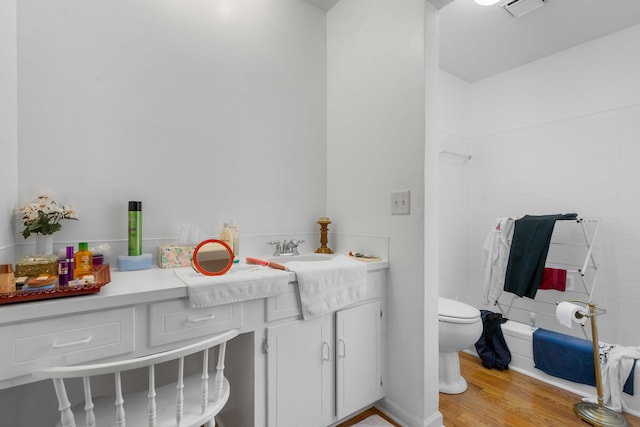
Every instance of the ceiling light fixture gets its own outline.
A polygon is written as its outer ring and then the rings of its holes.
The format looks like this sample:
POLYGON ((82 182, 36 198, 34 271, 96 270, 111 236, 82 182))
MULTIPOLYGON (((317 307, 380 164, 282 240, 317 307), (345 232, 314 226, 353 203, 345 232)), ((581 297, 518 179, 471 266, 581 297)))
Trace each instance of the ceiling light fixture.
POLYGON ((495 4, 499 2, 501 0, 475 0, 476 3, 483 6, 487 6, 495 4))

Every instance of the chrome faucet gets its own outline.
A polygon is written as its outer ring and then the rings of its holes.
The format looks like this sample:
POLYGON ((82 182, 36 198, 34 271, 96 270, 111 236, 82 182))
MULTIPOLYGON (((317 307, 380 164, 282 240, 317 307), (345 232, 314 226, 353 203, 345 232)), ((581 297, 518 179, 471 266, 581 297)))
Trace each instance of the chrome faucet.
POLYGON ((279 241, 270 241, 266 243, 275 246, 273 257, 274 256, 288 256, 299 255, 298 250, 298 245, 305 242, 304 240, 292 239, 288 241, 287 240, 279 241))

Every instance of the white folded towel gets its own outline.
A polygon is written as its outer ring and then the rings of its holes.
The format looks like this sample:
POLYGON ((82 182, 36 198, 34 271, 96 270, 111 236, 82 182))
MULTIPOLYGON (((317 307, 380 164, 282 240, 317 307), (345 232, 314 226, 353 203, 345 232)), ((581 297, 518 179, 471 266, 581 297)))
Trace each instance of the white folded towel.
POLYGON ((270 297, 284 293, 287 289, 290 274, 285 271, 272 269, 267 267, 241 264, 233 266, 226 274, 218 276, 206 276, 199 273, 190 268, 183 268, 174 270, 177 277, 187 285, 191 308, 201 308, 237 302, 270 297))
POLYGON ((288 270, 295 271, 299 289, 303 318, 306 320, 323 315, 350 304, 360 301, 365 295, 367 288, 367 267, 365 263, 351 259, 344 255, 340 255, 328 261, 294 261, 286 264, 288 270))
MULTIPOLYGON (((622 397, 622 390, 634 364, 634 359, 640 359, 640 347, 626 347, 625 346, 612 346, 606 356, 606 360, 601 365, 603 405, 616 412, 621 412, 628 409, 622 397)), ((598 403, 597 396, 591 396, 581 399, 585 402, 598 403)))

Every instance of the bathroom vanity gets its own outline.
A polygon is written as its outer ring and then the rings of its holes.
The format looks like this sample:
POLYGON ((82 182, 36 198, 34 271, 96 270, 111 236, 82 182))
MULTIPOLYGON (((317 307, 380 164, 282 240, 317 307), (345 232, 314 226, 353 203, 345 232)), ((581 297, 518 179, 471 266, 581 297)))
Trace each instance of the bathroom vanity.
POLYGON ((221 416, 222 426, 273 427, 328 426, 384 397, 385 383, 385 327, 384 314, 388 262, 368 263, 367 296, 358 303, 310 320, 302 320, 295 273, 290 273, 287 291, 280 295, 199 309, 190 308, 186 286, 169 270, 155 268, 150 270, 111 273, 111 282, 96 294, 0 306, 0 388, 7 388, 36 381, 31 375, 33 369, 45 366, 83 363, 150 354, 230 329, 238 329, 240 333, 228 346, 226 373, 231 383, 232 396, 221 416))

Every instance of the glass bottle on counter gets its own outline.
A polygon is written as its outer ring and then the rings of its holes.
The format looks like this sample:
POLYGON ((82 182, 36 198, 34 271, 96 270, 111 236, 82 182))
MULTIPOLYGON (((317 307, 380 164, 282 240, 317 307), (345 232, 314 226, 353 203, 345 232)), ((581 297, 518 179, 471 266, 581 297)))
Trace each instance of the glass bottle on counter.
POLYGON ((220 234, 220 240, 226 243, 233 252, 234 247, 233 244, 233 232, 230 227, 228 222, 224 222, 223 224, 223 228, 220 234))
POLYGON ((231 220, 229 227, 232 233, 232 244, 233 242, 232 249, 234 257, 234 258, 238 258, 239 254, 239 226, 235 220, 231 220))

